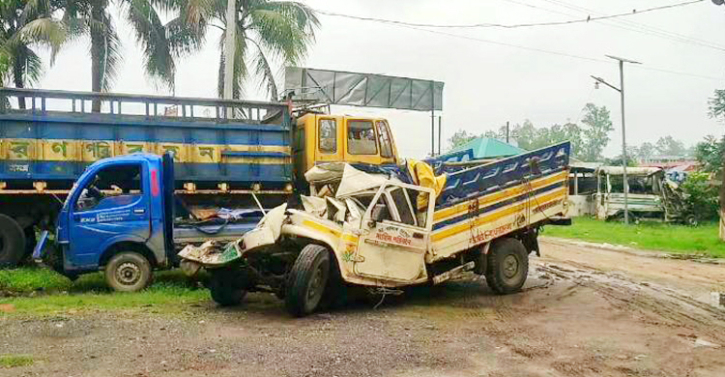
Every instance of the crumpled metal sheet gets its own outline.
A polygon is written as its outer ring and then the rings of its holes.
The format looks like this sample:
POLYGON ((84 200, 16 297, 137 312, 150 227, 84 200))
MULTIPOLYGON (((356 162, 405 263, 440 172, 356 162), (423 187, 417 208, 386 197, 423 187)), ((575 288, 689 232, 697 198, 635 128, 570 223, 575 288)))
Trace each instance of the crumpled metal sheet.
POLYGON ((242 257, 244 253, 262 247, 274 244, 280 238, 282 225, 286 217, 286 204, 282 204, 268 212, 256 228, 245 234, 238 240, 225 244, 212 240, 206 242, 199 246, 188 245, 178 254, 182 259, 199 263, 207 267, 216 267, 228 264, 242 257))
POLYGON ((206 242, 199 246, 188 245, 179 253, 179 257, 190 261, 197 262, 205 266, 220 266, 228 263, 241 257, 241 253, 238 248, 237 244, 239 241, 223 244, 217 241, 212 240, 206 242))

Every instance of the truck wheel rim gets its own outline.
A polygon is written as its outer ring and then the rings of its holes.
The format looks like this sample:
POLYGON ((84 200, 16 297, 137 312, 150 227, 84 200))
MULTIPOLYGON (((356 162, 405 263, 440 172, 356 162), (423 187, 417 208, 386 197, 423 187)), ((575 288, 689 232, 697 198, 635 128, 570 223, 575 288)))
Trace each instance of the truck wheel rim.
POLYGON ((323 273, 321 266, 315 270, 313 278, 312 278, 309 286, 307 295, 308 301, 313 301, 317 299, 320 295, 322 291, 322 287, 323 273))
POLYGON ((124 285, 132 285, 139 281, 141 276, 141 271, 139 267, 135 264, 131 263, 123 263, 117 270, 116 275, 119 282, 124 285))
POLYGON ((504 260, 503 266, 504 268, 504 273, 505 277, 509 279, 514 277, 518 273, 519 267, 519 263, 517 258, 513 255, 508 255, 504 260))

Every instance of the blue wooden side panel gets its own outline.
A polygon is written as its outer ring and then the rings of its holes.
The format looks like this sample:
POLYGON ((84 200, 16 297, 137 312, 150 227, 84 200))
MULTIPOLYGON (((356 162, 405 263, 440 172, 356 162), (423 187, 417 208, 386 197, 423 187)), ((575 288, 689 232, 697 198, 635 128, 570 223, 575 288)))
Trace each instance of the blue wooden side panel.
POLYGON ((455 172, 449 173, 446 184, 437 201, 436 209, 444 208, 478 197, 518 185, 523 182, 562 171, 568 168, 571 145, 568 141, 559 144, 497 161, 489 164, 478 166, 455 172))
POLYGON ((7 113, 0 115, 0 180, 12 184, 25 181, 75 181, 88 165, 100 159, 137 152, 162 153, 169 151, 174 153, 177 184, 188 182, 211 185, 224 182, 238 187, 249 188, 250 184, 261 183, 264 188, 280 188, 292 180, 292 159, 290 147, 290 130, 286 125, 274 124, 216 123, 211 121, 154 119, 103 114, 67 115, 7 113))

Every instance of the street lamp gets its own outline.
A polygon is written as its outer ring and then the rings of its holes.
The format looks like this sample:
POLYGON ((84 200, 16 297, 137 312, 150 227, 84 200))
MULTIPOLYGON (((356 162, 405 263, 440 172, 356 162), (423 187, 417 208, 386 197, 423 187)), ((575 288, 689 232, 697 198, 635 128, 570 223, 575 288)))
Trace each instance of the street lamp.
POLYGON ((618 61, 620 70, 620 87, 618 88, 599 77, 591 76, 595 81, 595 88, 599 88, 599 82, 619 92, 621 99, 622 147, 622 155, 623 159, 622 163, 623 171, 624 212, 624 220, 625 224, 629 224, 628 201, 628 194, 627 165, 626 137, 625 118, 625 101, 624 78, 624 63, 641 64, 640 62, 635 61, 609 55, 604 55, 607 57, 618 61))

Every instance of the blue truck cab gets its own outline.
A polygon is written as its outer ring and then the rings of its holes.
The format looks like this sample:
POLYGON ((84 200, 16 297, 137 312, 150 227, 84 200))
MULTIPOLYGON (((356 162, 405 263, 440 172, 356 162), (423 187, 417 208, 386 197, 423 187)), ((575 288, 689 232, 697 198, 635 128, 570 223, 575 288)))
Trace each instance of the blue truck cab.
MULTIPOLYGON (((137 153, 102 160, 90 165, 73 186, 57 219, 54 245, 51 245, 47 232, 43 233, 33 253, 34 259, 51 267, 60 273, 72 279, 81 274, 103 270, 109 285, 117 291, 134 291, 142 289, 151 282, 153 270, 172 267, 176 261, 176 247, 174 241, 174 213, 175 209, 173 159, 169 153, 162 156, 143 153, 137 153)), ((189 239, 189 232, 199 233, 199 239, 212 239, 216 237, 231 239, 238 237, 254 227, 258 219, 252 216, 244 223, 231 225, 225 224, 179 230, 189 239)))

